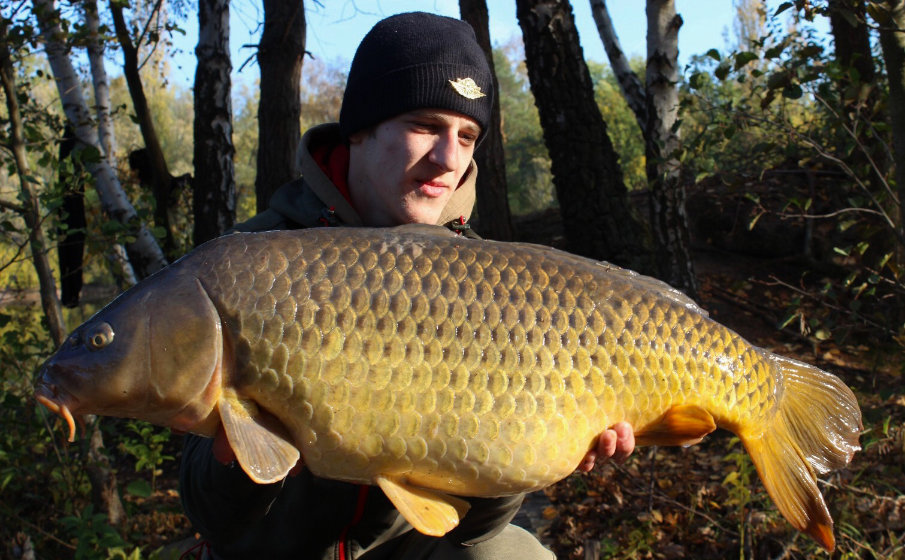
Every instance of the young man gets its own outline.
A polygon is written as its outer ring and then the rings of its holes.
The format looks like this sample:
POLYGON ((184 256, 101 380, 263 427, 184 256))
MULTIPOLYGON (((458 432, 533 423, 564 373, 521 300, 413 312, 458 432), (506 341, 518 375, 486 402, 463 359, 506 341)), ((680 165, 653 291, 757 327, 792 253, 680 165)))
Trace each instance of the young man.
MULTIPOLYGON (((410 13, 390 17, 378 23, 363 40, 353 60, 338 124, 323 125, 306 132, 300 150, 301 178, 276 191, 269 209, 236 228, 244 231, 326 226, 389 226, 411 223, 439 224, 461 229, 474 205, 477 170, 471 155, 487 130, 493 92, 489 67, 470 27, 462 21, 423 13, 410 13)), ((378 488, 316 478, 301 465, 280 484, 255 485, 237 465, 223 433, 212 440, 189 435, 182 459, 180 482, 183 505, 194 525, 211 544, 214 558, 435 559, 516 558, 530 560, 553 557, 531 534, 510 524, 524 496, 469 500, 473 506, 457 528, 442 538, 427 537, 412 529, 378 488)), ((635 446, 630 426, 623 423, 602 434, 595 449, 588 453, 580 468, 589 471, 597 456, 624 459, 635 446)))

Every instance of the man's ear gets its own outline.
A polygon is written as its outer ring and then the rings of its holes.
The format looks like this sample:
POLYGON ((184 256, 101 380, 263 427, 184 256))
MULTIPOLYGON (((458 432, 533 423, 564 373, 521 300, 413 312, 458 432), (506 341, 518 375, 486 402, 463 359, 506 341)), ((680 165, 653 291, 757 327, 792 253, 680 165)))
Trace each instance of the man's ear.
POLYGON ((357 131, 349 136, 349 145, 356 145, 361 143, 365 137, 366 131, 357 131))

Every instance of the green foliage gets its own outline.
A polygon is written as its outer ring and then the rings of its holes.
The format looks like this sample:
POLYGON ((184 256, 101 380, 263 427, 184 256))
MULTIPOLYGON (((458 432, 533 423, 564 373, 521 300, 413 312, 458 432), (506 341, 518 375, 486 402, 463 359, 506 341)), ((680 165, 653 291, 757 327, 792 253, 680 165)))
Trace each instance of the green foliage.
POLYGON ((525 214, 548 208, 556 204, 549 158, 543 138, 538 114, 530 88, 520 43, 512 43, 502 48, 494 49, 494 62, 500 90, 499 94, 501 109, 509 203, 514 214, 525 214))
POLYGON ((166 454, 166 444, 170 441, 171 433, 169 429, 156 427, 146 422, 131 420, 126 423, 126 428, 138 437, 121 436, 119 445, 122 450, 135 458, 135 472, 148 471, 151 477, 150 487, 146 487, 137 481, 129 488, 130 492, 143 497, 147 497, 156 490, 156 479, 163 472, 160 468, 164 462, 173 460, 173 456, 166 454))
MULTIPOLYGON (((616 76, 608 66, 589 61, 588 64, 592 80, 595 85, 595 98, 607 128, 607 132, 618 154, 626 186, 630 190, 643 189, 647 188, 645 149, 643 135, 636 118, 621 92, 616 76)), ((629 62, 636 75, 644 77, 644 60, 637 56, 629 62)))
MULTIPOLYGON (((821 264, 819 273, 806 274, 799 286, 785 286, 799 294, 780 326, 799 325, 801 333, 819 342, 832 339, 846 342, 852 335, 879 334, 889 339, 905 340, 905 306, 889 302, 902 301, 905 245, 899 226, 901 210, 894 191, 892 168, 886 154, 890 152, 891 137, 884 110, 886 90, 875 84, 861 84, 854 68, 844 68, 814 29, 804 25, 788 29, 775 16, 803 6, 786 3, 779 7, 767 24, 765 34, 737 52, 721 53, 714 49, 692 61, 688 79, 683 86, 682 109, 687 153, 683 160, 699 180, 709 175, 741 193, 771 170, 820 178, 819 188, 773 191, 786 200, 769 210, 763 205, 748 225, 753 230, 766 212, 782 220, 796 220, 824 233, 807 247, 810 257, 821 264)), ((816 4, 817 12, 802 12, 807 19, 825 8, 816 4)), ((873 65, 883 67, 878 58, 873 65)))

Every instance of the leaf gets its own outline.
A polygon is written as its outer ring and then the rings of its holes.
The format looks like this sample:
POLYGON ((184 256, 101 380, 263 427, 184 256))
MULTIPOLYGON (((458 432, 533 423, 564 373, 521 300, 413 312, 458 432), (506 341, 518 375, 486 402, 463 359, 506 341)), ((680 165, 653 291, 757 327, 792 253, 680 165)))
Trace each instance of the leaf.
POLYGON ((782 93, 785 98, 792 99, 797 99, 801 98, 803 94, 803 90, 799 84, 790 84, 784 88, 782 93))
POLYGON ((151 496, 152 491, 151 486, 146 480, 140 479, 131 482, 126 486, 126 491, 131 494, 138 497, 147 498, 151 496))
POLYGON ((793 7, 793 3, 791 2, 785 2, 781 4, 777 7, 777 8, 773 15, 774 17, 780 14, 788 9, 793 7))
POLYGON ((714 72, 714 74, 718 79, 723 80, 727 77, 730 71, 729 64, 721 63, 714 72))
POLYGON ((748 51, 744 51, 736 55, 735 66, 734 65, 735 71, 742 67, 751 62, 758 59, 758 57, 755 53, 748 51))
POLYGON ((714 48, 712 48, 705 53, 705 55, 717 61, 721 61, 721 56, 718 50, 714 48))

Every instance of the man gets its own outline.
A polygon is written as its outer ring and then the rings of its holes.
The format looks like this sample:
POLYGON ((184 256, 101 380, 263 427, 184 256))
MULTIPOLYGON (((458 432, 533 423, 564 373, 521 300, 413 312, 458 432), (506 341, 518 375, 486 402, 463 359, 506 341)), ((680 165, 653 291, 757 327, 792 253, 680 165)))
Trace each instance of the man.
MULTIPOLYGON (((476 168, 471 155, 487 131, 493 92, 489 67, 470 27, 462 21, 423 13, 395 15, 378 23, 363 40, 354 57, 338 124, 321 125, 305 133, 300 151, 302 178, 282 187, 274 195, 269 209, 236 228, 243 231, 325 226, 389 226, 411 223, 441 224, 462 230, 474 205, 476 168)), ((553 557, 531 534, 510 524, 524 496, 469 500, 473 506, 457 528, 441 539, 414 532, 378 488, 319 479, 300 465, 282 483, 255 485, 237 465, 222 431, 214 440, 188 436, 179 476, 183 503, 189 518, 210 543, 215 558, 445 559, 516 558, 527 560, 553 557)), ((623 423, 602 434, 579 468, 589 471, 597 456, 624 459, 635 446, 630 426, 623 423)))

